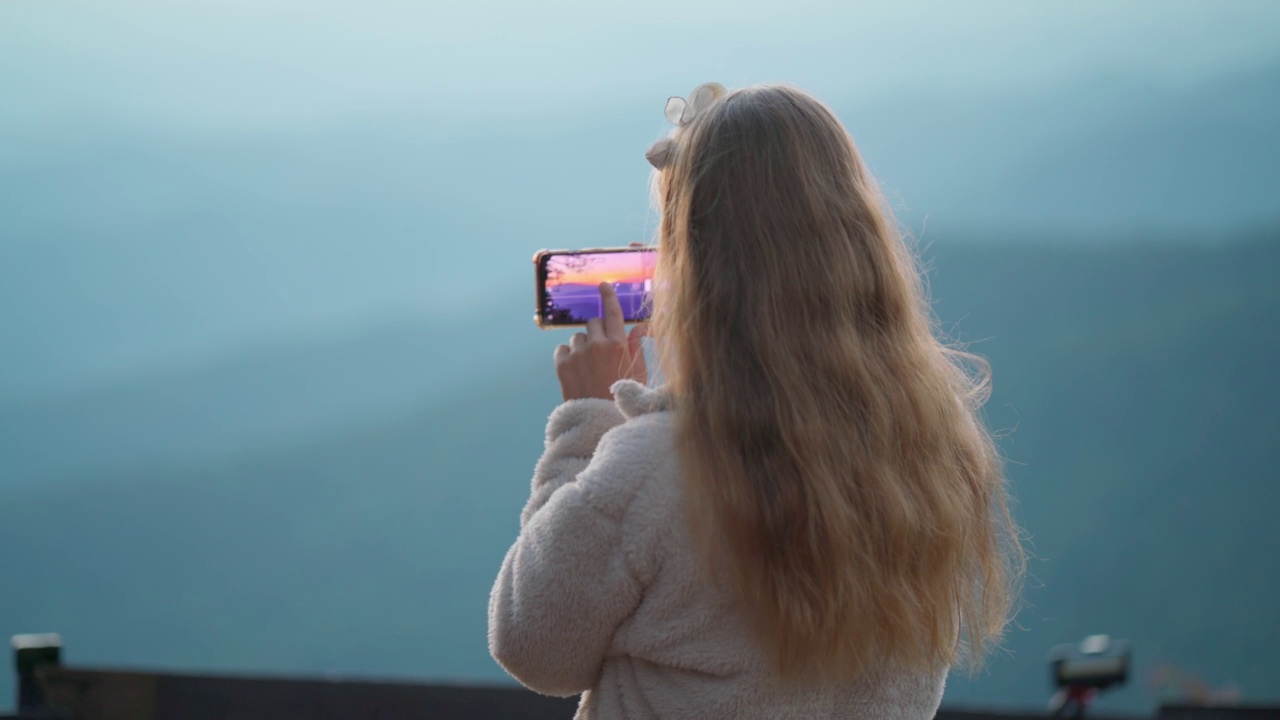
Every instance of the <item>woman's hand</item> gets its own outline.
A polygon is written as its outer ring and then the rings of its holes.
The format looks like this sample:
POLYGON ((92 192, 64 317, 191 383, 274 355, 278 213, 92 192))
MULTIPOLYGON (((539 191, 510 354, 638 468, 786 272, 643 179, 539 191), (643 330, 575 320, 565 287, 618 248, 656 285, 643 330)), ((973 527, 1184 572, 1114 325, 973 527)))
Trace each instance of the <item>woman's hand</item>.
POLYGON ((610 388, 618 379, 632 379, 644 383, 648 378, 641 342, 645 332, 643 324, 636 324, 629 334, 626 330, 623 312, 613 287, 607 283, 600 283, 600 289, 604 312, 604 318, 593 318, 588 321, 585 332, 576 333, 568 345, 562 344, 555 349, 554 360, 564 400, 592 398, 613 399, 610 388))

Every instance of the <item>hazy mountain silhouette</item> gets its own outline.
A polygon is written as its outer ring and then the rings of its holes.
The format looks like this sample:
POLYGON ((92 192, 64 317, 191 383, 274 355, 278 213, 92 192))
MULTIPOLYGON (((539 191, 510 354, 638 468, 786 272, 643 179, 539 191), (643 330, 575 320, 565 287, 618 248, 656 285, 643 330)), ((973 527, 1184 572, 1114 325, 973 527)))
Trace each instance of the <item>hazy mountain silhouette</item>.
POLYGON ((962 95, 941 90, 924 96, 911 92, 843 113, 855 137, 911 226, 1017 234, 1029 241, 1038 238, 1112 238, 1118 233, 1170 237, 1225 237, 1274 222, 1280 208, 1280 65, 1269 65, 1170 88, 1129 76, 1095 77, 1048 89, 1030 87, 1024 95, 962 95))
MULTIPOLYGON (((76 415, 74 397, 38 414, 45 452, 92 453, 93 427, 111 427, 116 434, 166 432, 159 440, 194 450, 134 456, 110 469, 82 471, 58 483, 0 485, 0 563, 10 580, 0 587, 0 633, 53 630, 65 633, 71 660, 143 666, 352 673, 494 680, 503 676, 486 654, 486 594, 515 529, 546 416, 558 399, 549 356, 561 333, 538 333, 528 320, 529 300, 520 292, 491 325, 467 324, 430 345, 429 325, 400 324, 338 341, 248 355, 236 361, 84 399, 87 421, 58 446, 57 425, 76 415), (490 367, 447 366, 448 358, 482 358, 497 358, 490 367), (237 428, 236 417, 257 423, 253 439, 237 428), (344 403, 356 408, 349 426, 338 425, 344 403), (268 433, 277 420, 289 433, 268 433), (350 387, 328 387, 346 375, 350 387), (422 382, 411 371, 420 359, 422 382)), ((1280 245, 1275 233, 1227 244, 1091 246, 937 244, 926 253, 943 328, 991 359, 996 379, 988 420, 1000 432, 1011 482, 1037 555, 1020 625, 985 675, 949 682, 949 702, 1039 706, 1046 697, 1044 650, 1095 631, 1132 639, 1141 665, 1135 685, 1107 703, 1114 707, 1144 706, 1141 673, 1163 660, 1242 687, 1247 698, 1277 698, 1280 571, 1269 555, 1280 543, 1280 525, 1274 522, 1278 390, 1280 286, 1273 281, 1280 245)), ((0 706, 8 702, 10 676, 0 676, 0 706)), ((27 427, 15 416, 5 428, 27 427)))
MULTIPOLYGON (((7 340, 0 399, 40 402, 48 396, 112 385, 129 376, 199 363, 247 344, 318 334, 349 334, 373 317, 406 311, 444 319, 478 297, 503 298, 530 285, 528 258, 538 248, 625 244, 652 234, 643 150, 663 128, 649 99, 618 95, 566 116, 492 119, 455 126, 427 111, 358 116, 344 124, 301 132, 138 127, 70 118, 14 140, 0 163, 0 318, 7 340)), ((851 129, 908 227, 925 237, 1015 238, 1020 242, 1097 240, 1144 235, 1157 239, 1225 238, 1280 219, 1280 65, 1272 64, 1173 87, 1130 75, 984 93, 913 87, 896 95, 827 97, 851 129)))
MULTIPOLYGON (((381 420, 421 405, 446 401, 460 382, 469 382, 502 361, 495 349, 482 346, 489 333, 476 338, 455 321, 405 318, 375 323, 343 336, 286 338, 273 345, 249 348, 149 375, 129 378, 87 391, 67 393, 47 400, 0 404, 0 431, 6 458, 0 469, 0 487, 50 482, 134 466, 176 462, 189 463, 199 458, 271 446, 328 429, 381 420), (466 352, 455 342, 467 337, 466 352)), ((510 322, 500 324, 511 338, 521 336, 510 322)), ((521 327, 525 336, 536 336, 529 328, 521 327)))

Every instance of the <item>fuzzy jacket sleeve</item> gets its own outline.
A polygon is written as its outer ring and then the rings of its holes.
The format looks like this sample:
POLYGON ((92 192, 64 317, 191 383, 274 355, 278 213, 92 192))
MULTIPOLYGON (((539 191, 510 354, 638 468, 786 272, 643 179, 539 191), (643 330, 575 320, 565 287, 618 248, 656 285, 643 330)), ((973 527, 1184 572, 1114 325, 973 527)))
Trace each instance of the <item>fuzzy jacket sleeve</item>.
POLYGON ((644 588, 629 566, 623 546, 622 520, 630 497, 617 489, 637 470, 626 460, 629 453, 617 451, 618 434, 608 432, 625 421, 614 403, 602 400, 578 400, 561 405, 549 419, 545 452, 535 471, 531 496, 522 514, 520 535, 506 556, 491 595, 489 610, 489 641, 491 654, 511 675, 533 690, 549 695, 572 696, 593 687, 616 628, 638 605, 644 588))

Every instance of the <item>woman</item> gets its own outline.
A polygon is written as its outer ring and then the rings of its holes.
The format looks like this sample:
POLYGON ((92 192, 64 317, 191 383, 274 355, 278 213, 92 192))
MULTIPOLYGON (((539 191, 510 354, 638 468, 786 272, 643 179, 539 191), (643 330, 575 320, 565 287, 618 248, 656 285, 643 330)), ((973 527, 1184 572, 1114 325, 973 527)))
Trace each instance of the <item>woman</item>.
POLYGON ((677 129, 650 151, 661 217, 652 328, 665 387, 648 389, 638 329, 627 335, 613 291, 600 286, 607 313, 554 352, 565 402, 552 413, 518 540, 505 558, 489 605, 490 651, 508 672, 534 690, 555 696, 583 693, 577 718, 932 718, 938 706, 948 668, 965 661, 973 668, 1006 625, 1022 557, 1008 512, 997 453, 977 414, 985 386, 964 370, 966 357, 935 340, 920 277, 847 133, 829 109, 797 89, 767 85, 729 92, 708 84, 667 110, 677 129))

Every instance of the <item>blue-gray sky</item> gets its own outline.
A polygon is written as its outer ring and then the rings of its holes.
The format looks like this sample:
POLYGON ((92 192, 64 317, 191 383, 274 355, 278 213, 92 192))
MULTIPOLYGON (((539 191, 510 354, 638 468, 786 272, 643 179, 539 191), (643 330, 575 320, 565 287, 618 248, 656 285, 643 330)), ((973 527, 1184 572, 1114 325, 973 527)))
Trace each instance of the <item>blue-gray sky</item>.
POLYGON ((490 296, 493 312, 527 314, 528 256, 537 248, 621 244, 650 234, 643 149, 663 131, 662 103, 702 82, 794 82, 831 103, 849 126, 911 232, 942 240, 1002 233, 1084 240, 1121 233, 1214 234, 1275 220, 1279 103, 1272 88, 1280 63, 1280 4, 1266 0, 1226 2, 676 2, 332 2, 328 1, 50 2, 0 1, 0 329, 11 349, 0 372, 0 397, 41 395, 304 334, 343 334, 381 316, 444 313, 466 293, 490 296))
POLYGON ((559 0, 548 2, 315 2, 298 0, 76 3, 11 0, 0 5, 0 87, 5 88, 5 128, 30 131, 46 120, 88 114, 148 125, 179 123, 214 128, 304 127, 429 103, 444 118, 504 117, 515 121, 523 113, 578 113, 654 95, 674 94, 710 77, 730 84, 783 79, 839 99, 939 85, 963 90, 1045 85, 1096 73, 1145 74, 1175 85, 1276 57, 1280 6, 1268 0, 1034 3, 1016 2, 851 2, 671 1, 620 4, 559 0))

